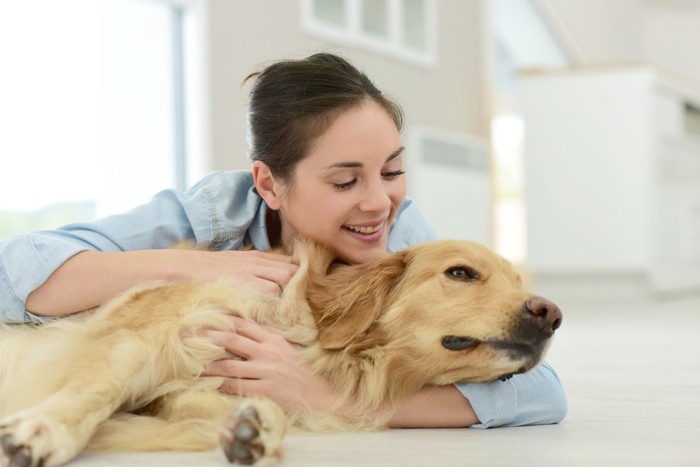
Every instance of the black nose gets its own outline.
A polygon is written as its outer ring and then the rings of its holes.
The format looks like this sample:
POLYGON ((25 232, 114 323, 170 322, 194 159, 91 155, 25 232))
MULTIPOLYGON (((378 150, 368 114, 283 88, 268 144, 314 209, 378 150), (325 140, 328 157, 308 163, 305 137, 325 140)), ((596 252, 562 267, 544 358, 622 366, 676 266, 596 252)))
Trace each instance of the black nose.
POLYGON ((536 321, 539 328, 547 334, 551 334, 561 326, 562 318, 562 313, 558 306, 552 302, 542 297, 534 296, 525 301, 523 306, 523 310, 530 314, 536 321))

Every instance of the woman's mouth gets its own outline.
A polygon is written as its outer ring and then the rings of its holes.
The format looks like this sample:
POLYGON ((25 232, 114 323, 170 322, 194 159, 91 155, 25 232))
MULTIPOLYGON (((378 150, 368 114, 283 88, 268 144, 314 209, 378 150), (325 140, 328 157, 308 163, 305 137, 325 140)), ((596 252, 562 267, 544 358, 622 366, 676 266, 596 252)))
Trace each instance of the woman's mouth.
POLYGON ((369 234, 374 233, 381 229, 383 225, 383 224, 378 225, 373 227, 371 226, 345 226, 343 227, 354 232, 364 234, 369 234))
POLYGON ((343 225, 342 228, 354 238, 367 242, 373 242, 382 238, 386 221, 379 222, 381 223, 370 225, 343 225))

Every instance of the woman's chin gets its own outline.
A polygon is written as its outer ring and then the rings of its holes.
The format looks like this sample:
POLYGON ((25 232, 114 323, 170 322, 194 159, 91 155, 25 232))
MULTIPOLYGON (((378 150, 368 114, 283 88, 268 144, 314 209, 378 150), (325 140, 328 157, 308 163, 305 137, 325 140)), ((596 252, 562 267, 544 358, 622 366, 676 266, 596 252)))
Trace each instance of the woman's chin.
POLYGON ((365 246, 362 248, 343 248, 337 250, 342 260, 351 264, 362 264, 367 263, 373 260, 378 256, 386 252, 387 248, 386 242, 381 242, 370 246, 365 246))

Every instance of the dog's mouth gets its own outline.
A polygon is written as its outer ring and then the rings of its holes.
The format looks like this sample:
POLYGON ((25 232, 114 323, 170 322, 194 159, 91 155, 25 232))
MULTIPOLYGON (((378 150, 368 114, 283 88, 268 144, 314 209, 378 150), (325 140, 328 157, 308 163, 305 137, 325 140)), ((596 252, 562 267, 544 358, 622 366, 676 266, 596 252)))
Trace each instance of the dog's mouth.
POLYGON ((469 337, 463 336, 447 335, 442 340, 442 346, 447 349, 453 351, 460 351, 472 348, 478 346, 481 342, 480 340, 469 337))
POLYGON ((513 360, 520 360, 524 358, 531 358, 534 356, 538 357, 543 352, 548 340, 549 339, 537 339, 530 341, 518 341, 506 339, 498 339, 482 340, 466 336, 447 335, 442 340, 442 346, 448 350, 457 352, 471 349, 476 347, 481 344, 486 344, 497 350, 504 351, 509 358, 513 360))
POLYGON ((506 373, 496 378, 497 380, 502 381, 506 381, 512 378, 513 376, 527 372, 530 368, 523 366, 525 367, 521 367, 518 371, 506 373))
MULTIPOLYGON (((521 342, 505 340, 497 340, 489 341, 488 344, 494 349, 504 353, 509 359, 515 362, 524 362, 523 366, 514 374, 523 373, 536 366, 542 358, 548 346, 549 340, 546 339, 527 342, 521 342)), ((504 374, 501 378, 508 376, 504 374)))
POLYGON ((518 371, 502 375, 498 379, 505 380, 510 378, 515 374, 526 372, 538 363, 546 350, 549 339, 546 338, 534 339, 523 341, 507 339, 496 339, 482 340, 467 336, 463 336, 447 335, 442 340, 442 346, 447 349, 455 352, 471 350, 482 344, 487 345, 496 350, 501 352, 509 359, 515 362, 524 362, 524 364, 518 371))

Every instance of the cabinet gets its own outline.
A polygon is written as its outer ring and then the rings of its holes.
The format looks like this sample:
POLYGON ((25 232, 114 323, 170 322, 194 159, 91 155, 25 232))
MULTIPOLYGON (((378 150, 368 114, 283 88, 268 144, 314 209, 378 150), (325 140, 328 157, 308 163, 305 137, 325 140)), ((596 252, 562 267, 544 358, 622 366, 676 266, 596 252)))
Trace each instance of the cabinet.
POLYGON ((519 81, 519 103, 525 123, 524 159, 528 265, 535 276, 562 277, 635 277, 653 292, 673 292, 683 289, 700 287, 700 136, 697 125, 700 106, 700 91, 673 81, 647 65, 524 74, 519 81))

